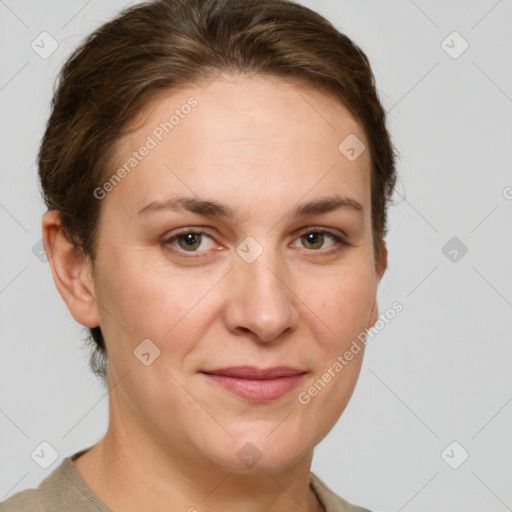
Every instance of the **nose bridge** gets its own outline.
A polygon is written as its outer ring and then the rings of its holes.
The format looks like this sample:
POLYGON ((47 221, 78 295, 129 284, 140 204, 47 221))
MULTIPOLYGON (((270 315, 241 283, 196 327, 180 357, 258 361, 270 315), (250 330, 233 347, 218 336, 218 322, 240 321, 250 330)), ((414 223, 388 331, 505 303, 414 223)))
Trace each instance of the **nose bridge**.
POLYGON ((248 237, 235 249, 238 256, 235 260, 233 278, 237 284, 233 287, 236 291, 233 301, 229 306, 231 313, 228 317, 233 329, 245 328, 254 332, 261 341, 270 341, 276 338, 286 329, 293 326, 297 320, 297 313, 294 306, 293 295, 287 283, 288 277, 287 267, 279 250, 270 243, 270 237, 267 238, 265 246, 252 237, 248 237))

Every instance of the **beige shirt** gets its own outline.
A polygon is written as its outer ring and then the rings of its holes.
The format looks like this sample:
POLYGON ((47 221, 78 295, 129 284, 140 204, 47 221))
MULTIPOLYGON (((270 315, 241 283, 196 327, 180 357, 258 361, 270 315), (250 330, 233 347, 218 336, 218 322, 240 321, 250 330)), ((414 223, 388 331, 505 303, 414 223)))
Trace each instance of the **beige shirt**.
MULTIPOLYGON (((36 489, 29 489, 21 491, 11 496, 0 504, 0 512, 114 512, 96 496, 74 467, 72 461, 88 449, 84 449, 64 459, 39 485, 36 489)), ((310 472, 310 485, 324 508, 325 512, 371 512, 366 509, 355 506, 333 493, 314 473, 310 472)))

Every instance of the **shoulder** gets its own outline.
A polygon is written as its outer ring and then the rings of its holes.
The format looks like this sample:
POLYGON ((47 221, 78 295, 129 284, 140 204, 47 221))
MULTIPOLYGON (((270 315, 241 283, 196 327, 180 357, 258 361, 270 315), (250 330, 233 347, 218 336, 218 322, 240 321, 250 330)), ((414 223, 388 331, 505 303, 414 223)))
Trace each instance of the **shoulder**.
POLYGON ((20 491, 0 503, 0 512, 67 512, 71 510, 102 512, 111 512, 106 506, 100 507, 101 503, 88 487, 74 468, 71 459, 81 454, 84 450, 66 458, 48 475, 41 481, 37 487, 20 491))
POLYGON ((325 512, 371 512, 370 510, 350 503, 336 494, 321 480, 312 472, 310 472, 310 478, 311 486, 324 508, 325 512))
POLYGON ((44 510, 40 501, 37 489, 28 489, 19 492, 11 496, 2 502, 0 504, 0 512, 43 512, 44 510))

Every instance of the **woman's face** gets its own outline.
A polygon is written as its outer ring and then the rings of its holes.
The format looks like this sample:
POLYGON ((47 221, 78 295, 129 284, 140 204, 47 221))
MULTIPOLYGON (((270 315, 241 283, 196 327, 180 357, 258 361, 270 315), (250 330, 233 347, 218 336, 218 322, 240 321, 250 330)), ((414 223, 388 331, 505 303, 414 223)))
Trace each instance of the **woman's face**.
POLYGON ((376 267, 372 246, 369 150, 363 150, 355 136, 367 146, 363 131, 344 107, 324 95, 276 79, 233 77, 168 94, 143 112, 136 130, 119 143, 107 179, 127 164, 102 198, 94 284, 98 320, 107 344, 110 366, 111 400, 111 426, 142 443, 173 455, 241 471, 256 463, 256 469, 273 470, 285 468, 305 458, 334 425, 348 403, 359 375, 363 349, 338 372, 332 369, 361 333, 377 320, 376 290, 386 262, 376 267), (219 381, 237 386, 241 380, 214 378, 203 372, 240 365, 265 369, 282 365, 300 370, 302 376, 269 383, 254 382, 251 395, 224 388, 219 381), (303 205, 332 198, 349 200, 347 205, 329 209, 314 206, 300 210, 303 205), (320 380, 316 393, 307 391, 320 380), (323 376, 331 367, 331 379, 323 376))

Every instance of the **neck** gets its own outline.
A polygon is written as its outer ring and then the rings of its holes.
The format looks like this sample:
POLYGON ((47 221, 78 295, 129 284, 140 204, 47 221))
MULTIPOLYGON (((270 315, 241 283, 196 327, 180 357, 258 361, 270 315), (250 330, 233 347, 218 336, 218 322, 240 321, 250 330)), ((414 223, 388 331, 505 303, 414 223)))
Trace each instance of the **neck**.
POLYGON ((132 422, 113 421, 112 414, 108 430, 102 440, 73 462, 78 472, 97 496, 114 511, 133 512, 143 510, 161 511, 180 510, 191 512, 212 512, 216 511, 233 512, 241 510, 248 512, 320 512, 324 510, 310 486, 310 470, 313 453, 312 451, 289 467, 272 470, 251 468, 244 471, 233 471, 202 458, 200 454, 189 453, 186 443, 162 446, 154 441, 146 425, 136 425, 132 422))

